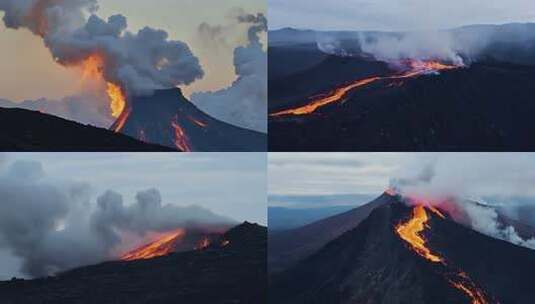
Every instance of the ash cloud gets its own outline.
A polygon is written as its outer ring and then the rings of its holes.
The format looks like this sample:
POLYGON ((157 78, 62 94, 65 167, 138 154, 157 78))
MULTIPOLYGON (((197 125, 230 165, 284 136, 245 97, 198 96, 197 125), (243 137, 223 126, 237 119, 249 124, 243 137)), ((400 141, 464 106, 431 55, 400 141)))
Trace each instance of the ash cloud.
POLYGON ((22 272, 32 277, 44 276, 82 265, 92 264, 116 258, 116 249, 123 245, 124 235, 134 235, 141 239, 146 233, 166 231, 176 228, 233 224, 232 220, 217 215, 208 210, 197 206, 181 207, 163 203, 159 192, 155 189, 138 192, 134 204, 125 205, 121 195, 110 190, 98 197, 96 206, 91 200, 91 188, 89 184, 57 181, 47 177, 40 162, 26 161, 13 161, 0 168, 0 195, 3 199, 0 203, 0 248, 7 250, 22 260, 22 272))
MULTIPOLYGON (((248 39, 247 45, 238 47, 234 51, 234 65, 237 78, 230 87, 214 92, 204 92, 193 94, 191 100, 200 108, 210 114, 226 122, 261 132, 267 132, 267 55, 260 40, 260 34, 267 31, 267 18, 262 14, 247 14, 243 13, 235 17, 235 22, 248 25, 247 35, 248 39)), ((200 36, 211 40, 224 42, 222 35, 227 29, 223 26, 213 26, 203 23, 199 28, 200 36)))
POLYGON ((78 65, 92 55, 97 54, 102 57, 104 63, 102 72, 105 80, 120 85, 127 93, 136 95, 149 94, 154 90, 190 84, 204 75, 198 59, 191 51, 188 45, 182 41, 170 40, 166 31, 146 27, 134 33, 127 30, 127 18, 121 15, 114 15, 105 20, 97 16, 98 4, 96 0, 1 0, 0 11, 4 12, 4 23, 9 28, 15 29, 24 28, 41 37, 56 61, 67 66, 78 65))

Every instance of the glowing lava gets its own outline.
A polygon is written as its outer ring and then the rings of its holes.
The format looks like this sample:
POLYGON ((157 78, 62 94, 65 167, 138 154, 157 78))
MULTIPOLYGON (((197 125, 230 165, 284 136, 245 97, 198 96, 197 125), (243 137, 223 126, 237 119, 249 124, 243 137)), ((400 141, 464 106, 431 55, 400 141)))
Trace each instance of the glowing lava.
POLYGON ((404 240, 409 243, 416 252, 423 257, 432 262, 442 262, 443 260, 437 255, 432 253, 430 249, 426 247, 426 242, 421 233, 425 230, 427 223, 429 219, 425 210, 425 206, 417 206, 413 208, 413 215, 411 219, 405 223, 401 224, 396 227, 396 230, 399 236, 404 240))
POLYGON ((393 81, 416 77, 424 74, 437 73, 441 71, 454 69, 460 67, 455 65, 449 65, 441 63, 437 61, 429 61, 409 60, 409 61, 402 62, 409 67, 408 71, 402 74, 398 75, 382 77, 376 76, 358 80, 337 88, 326 94, 322 94, 319 98, 314 99, 303 106, 272 113, 269 116, 273 117, 289 115, 305 115, 310 114, 322 107, 329 104, 340 102, 346 99, 353 90, 364 87, 379 80, 393 80, 393 81))
MULTIPOLYGON (((425 207, 422 205, 418 205, 412 208, 412 217, 404 223, 400 223, 396 228, 396 231, 400 238, 407 242, 415 252, 427 260, 434 263, 439 263, 446 267, 447 265, 444 258, 437 253, 432 252, 422 234, 425 229, 429 228, 429 217, 426 211, 427 208, 441 218, 445 218, 443 214, 437 209, 433 207, 425 207)), ((490 302, 486 299, 485 293, 473 282, 465 272, 454 270, 451 274, 447 281, 454 287, 466 295, 470 299, 472 304, 486 304, 490 302)))
POLYGON ((182 239, 185 235, 185 231, 182 229, 178 229, 172 232, 167 233, 155 241, 129 252, 123 255, 120 259, 124 261, 129 261, 143 259, 148 259, 169 254, 175 250, 176 242, 182 239))
MULTIPOLYGON (((110 107, 112 117, 118 118, 126 107, 126 97, 121 87, 111 82, 106 82, 106 92, 108 96, 110 103, 110 107)), ((93 54, 87 58, 82 62, 82 79, 103 80, 103 72, 104 62, 103 57, 97 54, 93 54)))
POLYGON ((175 146, 180 150, 184 152, 191 152, 192 150, 190 142, 188 137, 186 133, 179 123, 178 117, 177 118, 176 116, 172 122, 172 127, 174 128, 175 132, 174 136, 175 146))
POLYGON ((271 116, 294 115, 302 115, 309 114, 315 111, 319 108, 331 103, 337 102, 343 100, 347 95, 351 91, 356 88, 360 87, 365 86, 382 78, 378 77, 372 77, 361 80, 356 81, 345 86, 338 88, 322 97, 318 99, 314 100, 308 104, 304 106, 292 109, 281 111, 269 115, 271 116))

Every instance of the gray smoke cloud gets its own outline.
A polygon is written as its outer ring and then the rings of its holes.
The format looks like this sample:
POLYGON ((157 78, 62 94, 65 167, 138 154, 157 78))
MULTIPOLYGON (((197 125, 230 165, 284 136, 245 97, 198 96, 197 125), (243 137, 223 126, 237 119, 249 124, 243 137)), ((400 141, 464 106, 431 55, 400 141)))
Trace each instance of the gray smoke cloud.
POLYGON ((116 258, 116 250, 124 244, 124 235, 134 235, 141 239, 146 233, 168 231, 172 229, 216 225, 228 225, 234 222, 229 219, 215 214, 198 206, 181 207, 169 204, 163 204, 159 191, 155 189, 139 192, 136 196, 135 203, 125 204, 121 195, 112 191, 108 191, 98 197, 96 205, 91 201, 91 188, 89 184, 57 181, 47 177, 40 163, 31 161, 10 161, 5 167, 0 167, 0 195, 3 199, 0 203, 0 248, 7 250, 22 260, 22 272, 33 277, 49 275, 59 271, 116 258))
MULTIPOLYGON (((230 87, 214 92, 205 92, 193 94, 191 99, 198 107, 217 118, 229 123, 267 133, 267 54, 264 50, 259 35, 267 30, 267 18, 261 13, 255 15, 251 14, 241 14, 235 18, 238 23, 249 25, 248 32, 248 42, 246 46, 237 47, 234 51, 234 64, 237 77, 230 87)), ((213 26, 203 23, 199 28, 200 36, 213 40, 222 40, 221 35, 226 31, 224 26, 213 26)))
POLYGON ((102 72, 105 79, 119 85, 131 95, 150 94, 155 89, 167 88, 189 84, 204 75, 198 59, 191 51, 187 44, 181 41, 169 40, 168 33, 162 30, 145 27, 135 33, 127 31, 127 18, 121 15, 114 15, 105 20, 97 16, 98 5, 96 0, 0 0, 0 8, 5 14, 3 19, 6 26, 14 29, 25 28, 43 38, 44 42, 57 62, 64 65, 78 65, 92 55, 98 54, 103 60, 102 72))
MULTIPOLYGON (((506 205, 502 205, 498 208, 492 204, 488 203, 482 197, 473 197, 473 194, 465 190, 471 186, 467 180, 462 176, 456 176, 457 180, 451 180, 449 173, 450 168, 440 167, 437 166, 437 159, 426 164, 414 175, 413 168, 405 170, 399 174, 412 176, 406 177, 393 178, 390 182, 390 187, 405 195, 422 198, 428 203, 432 204, 437 203, 442 203, 442 199, 448 198, 448 202, 463 210, 468 219, 454 217, 454 219, 462 223, 483 234, 521 246, 533 249, 535 249, 535 236, 526 238, 521 237, 513 225, 509 225, 500 220, 499 210, 504 215, 503 210, 510 210, 506 205), (460 184, 464 184, 464 187, 459 187, 460 184)), ((472 166, 470 170, 478 170, 472 166)), ((411 204, 411 199, 406 202, 411 204)))

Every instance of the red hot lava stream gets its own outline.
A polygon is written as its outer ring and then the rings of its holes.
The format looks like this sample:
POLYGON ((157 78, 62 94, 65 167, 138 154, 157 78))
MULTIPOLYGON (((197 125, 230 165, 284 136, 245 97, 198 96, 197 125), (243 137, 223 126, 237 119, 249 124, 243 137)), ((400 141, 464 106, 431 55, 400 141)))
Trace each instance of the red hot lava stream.
POLYGON ((173 252, 175 248, 176 242, 180 241, 185 235, 185 230, 181 229, 176 230, 165 234, 163 236, 152 242, 129 252, 123 255, 120 259, 124 261, 130 261, 142 259, 148 259, 160 256, 166 255, 173 252))
MULTIPOLYGON (((420 256, 433 263, 439 263, 446 266, 445 258, 438 253, 434 252, 429 248, 425 239, 422 233, 425 229, 430 229, 427 209, 441 217, 445 216, 437 209, 433 207, 425 207, 422 205, 418 205, 412 208, 412 217, 405 222, 401 223, 396 227, 396 231, 400 238, 410 245, 411 248, 420 256)), ((485 304, 489 303, 484 293, 469 277, 464 271, 456 271, 451 277, 447 279, 450 284, 470 298, 472 304, 485 304)))
POLYGON ((307 103, 306 105, 277 112, 270 114, 269 116, 273 117, 289 115, 304 115, 313 113, 318 109, 326 105, 342 101, 346 98, 351 91, 368 85, 380 80, 402 80, 407 78, 411 78, 430 73, 437 73, 441 71, 455 69, 459 67, 455 65, 449 65, 434 61, 421 61, 411 60, 409 63, 410 69, 406 72, 399 75, 382 77, 376 76, 358 80, 337 88, 326 94, 320 95, 322 96, 307 103))

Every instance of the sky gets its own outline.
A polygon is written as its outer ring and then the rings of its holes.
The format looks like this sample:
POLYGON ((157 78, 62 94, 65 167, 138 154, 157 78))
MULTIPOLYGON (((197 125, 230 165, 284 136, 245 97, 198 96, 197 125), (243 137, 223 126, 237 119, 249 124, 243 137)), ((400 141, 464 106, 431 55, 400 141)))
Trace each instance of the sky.
POLYGON ((270 153, 268 161, 268 194, 273 195, 322 195, 345 194, 380 194, 389 186, 392 179, 414 179, 430 168, 433 174, 431 182, 425 186, 425 191, 441 191, 469 197, 501 196, 506 197, 520 196, 535 197, 535 153, 270 153))
POLYGON ((209 209, 218 214, 226 216, 241 222, 246 220, 266 224, 265 196, 266 180, 266 153, 8 153, 6 162, 12 162, 18 160, 34 160, 42 163, 47 178, 62 181, 73 181, 87 183, 91 186, 93 198, 110 189, 118 192, 124 196, 126 204, 134 201, 135 194, 139 191, 154 188, 160 190, 163 204, 173 204, 184 206, 195 204, 209 209))
MULTIPOLYGON (((99 0, 100 9, 98 15, 106 18, 111 15, 119 13, 128 18, 129 30, 136 31, 146 25, 168 31, 171 39, 177 39, 188 43, 194 54, 198 56, 206 73, 205 77, 189 86, 185 91, 187 95, 197 91, 215 90, 227 87, 235 78, 233 62, 233 51, 236 46, 244 44, 246 40, 246 28, 238 29, 227 38, 229 44, 216 48, 206 46, 206 42, 199 39, 197 32, 198 26, 205 21, 214 26, 229 24, 229 17, 233 10, 240 9, 250 13, 266 13, 266 2, 261 0, 230 0, 222 1, 200 0, 157 0, 153 1, 131 0, 99 0)), ((79 76, 77 71, 59 66, 52 59, 40 38, 25 30, 7 30, 0 21, 0 69, 3 73, 0 77, 0 98, 16 101, 41 98, 56 99, 71 95, 79 89, 79 76)))
POLYGON ((270 23, 270 29, 278 29, 284 27, 321 30, 383 30, 390 31, 428 29, 442 29, 474 24, 497 24, 513 22, 535 22, 535 3, 531 0, 452 0, 448 1, 438 0, 334 0, 327 1, 318 0, 268 0, 268 16, 270 23))

